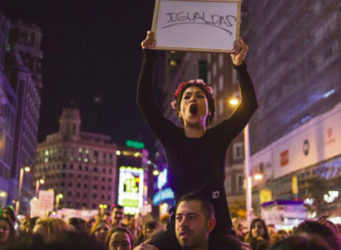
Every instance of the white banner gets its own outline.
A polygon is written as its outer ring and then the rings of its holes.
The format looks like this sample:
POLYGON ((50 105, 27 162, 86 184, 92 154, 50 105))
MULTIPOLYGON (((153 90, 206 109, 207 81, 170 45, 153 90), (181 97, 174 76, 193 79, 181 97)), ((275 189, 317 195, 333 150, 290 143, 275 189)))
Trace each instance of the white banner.
POLYGON ((335 108, 328 112, 312 119, 308 122, 285 136, 274 142, 267 147, 253 155, 251 158, 252 167, 254 172, 257 172, 257 168, 259 168, 262 164, 266 173, 266 177, 275 179, 281 177, 290 173, 307 167, 332 158, 341 154, 341 103, 335 107, 335 108))

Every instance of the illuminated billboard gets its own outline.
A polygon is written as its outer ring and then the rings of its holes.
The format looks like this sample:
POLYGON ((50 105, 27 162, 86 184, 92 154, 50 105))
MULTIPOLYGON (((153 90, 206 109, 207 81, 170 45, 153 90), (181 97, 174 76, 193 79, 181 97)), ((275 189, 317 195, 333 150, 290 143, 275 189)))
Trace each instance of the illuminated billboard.
POLYGON ((144 176, 144 172, 142 168, 139 168, 122 166, 119 169, 119 173, 118 204, 124 206, 124 212, 127 214, 134 214, 138 213, 140 209, 143 205, 143 196, 144 176))

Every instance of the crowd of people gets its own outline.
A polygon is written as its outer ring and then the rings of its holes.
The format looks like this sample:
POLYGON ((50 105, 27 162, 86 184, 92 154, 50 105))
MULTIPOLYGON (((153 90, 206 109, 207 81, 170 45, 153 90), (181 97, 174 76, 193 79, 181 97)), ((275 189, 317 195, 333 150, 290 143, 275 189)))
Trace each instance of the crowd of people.
MULTIPOLYGON (((19 221, 11 207, 6 207, 1 210, 0 221, 0 249, 9 250, 45 250, 49 249, 75 250, 80 249, 85 250, 89 249, 110 250, 155 250, 160 249, 150 243, 153 238, 165 231, 164 222, 170 216, 164 215, 161 220, 157 220, 150 216, 148 220, 135 217, 124 216, 124 208, 118 205, 113 208, 111 214, 100 214, 95 218, 88 220, 73 217, 66 221, 59 218, 48 217, 40 218, 25 218, 19 221)), ((283 250, 307 249, 316 250, 341 250, 341 225, 336 225, 325 217, 318 219, 304 221, 290 231, 282 230, 276 230, 276 226, 271 224, 267 225, 263 219, 255 218, 248 229, 235 222, 235 233, 227 235, 222 241, 225 246, 220 249, 283 250)), ((220 238, 211 233, 216 225, 216 221, 214 208, 210 201, 198 195, 185 195, 179 201, 173 216, 175 217, 175 231, 176 239, 181 249, 216 250, 217 242, 220 238)))

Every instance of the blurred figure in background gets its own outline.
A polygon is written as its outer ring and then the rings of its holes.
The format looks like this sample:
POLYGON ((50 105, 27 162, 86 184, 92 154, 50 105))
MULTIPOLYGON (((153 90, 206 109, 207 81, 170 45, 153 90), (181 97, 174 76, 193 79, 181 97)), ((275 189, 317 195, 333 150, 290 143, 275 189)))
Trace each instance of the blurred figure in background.
POLYGON ((295 235, 300 235, 307 236, 305 235, 312 236, 318 236, 325 240, 329 245, 332 249, 339 250, 341 249, 340 236, 332 231, 327 225, 319 223, 318 221, 317 221, 308 220, 303 222, 299 225, 295 231, 295 235))
POLYGON ((128 225, 127 226, 129 230, 134 238, 137 238, 138 236, 141 232, 140 222, 140 218, 139 215, 134 215, 136 216, 130 216, 128 221, 128 225))
POLYGON ((147 240, 150 240, 154 234, 158 232, 158 223, 155 221, 150 221, 143 225, 142 227, 142 231, 138 237, 135 244, 136 246, 147 240))
POLYGON ((85 233, 87 232, 87 226, 86 221, 80 218, 76 217, 71 217, 73 218, 69 218, 68 223, 69 225, 73 226, 76 232, 85 233))
POLYGON ((291 236, 285 239, 274 244, 270 249, 271 250, 332 250, 329 246, 327 242, 320 237, 318 236, 314 236, 310 237, 306 236, 300 236, 294 235, 296 236, 291 236))
POLYGON ((264 220, 260 219, 261 218, 256 218, 251 222, 250 231, 247 236, 247 240, 253 250, 258 249, 265 249, 267 248, 265 247, 270 245, 270 241, 268 231, 265 223, 264 220))
POLYGON ((161 229, 162 231, 166 231, 167 229, 168 224, 170 219, 170 215, 167 213, 163 215, 162 215, 161 219, 160 217, 161 229))
POLYGON ((47 218, 40 218, 37 220, 33 229, 33 234, 40 235, 42 236, 45 241, 49 242, 57 239, 60 233, 66 232, 73 231, 73 228, 67 224, 61 219, 57 218, 45 217, 47 218))
POLYGON ((110 229, 111 229, 111 225, 107 222, 107 220, 98 219, 93 226, 90 231, 90 236, 94 236, 98 242, 105 243, 106 236, 110 229))
POLYGON ((269 238, 271 242, 274 242, 276 234, 276 229, 274 224, 268 224, 267 227, 269 238))
POLYGON ((287 231, 283 230, 278 230, 274 237, 275 238, 271 241, 272 243, 273 244, 274 244, 285 239, 289 237, 289 235, 287 231))
POLYGON ((109 231, 106 238, 106 242, 109 249, 110 250, 129 250, 133 249, 133 238, 130 232, 127 228, 123 227, 115 227, 109 231))
POLYGON ((113 227, 118 227, 127 226, 123 224, 124 214, 124 207, 120 205, 115 205, 112 212, 111 217, 111 223, 113 227))
POLYGON ((1 215, 0 218, 0 249, 6 249, 6 248, 14 239, 16 234, 14 229, 14 225, 12 221, 7 217, 1 215))

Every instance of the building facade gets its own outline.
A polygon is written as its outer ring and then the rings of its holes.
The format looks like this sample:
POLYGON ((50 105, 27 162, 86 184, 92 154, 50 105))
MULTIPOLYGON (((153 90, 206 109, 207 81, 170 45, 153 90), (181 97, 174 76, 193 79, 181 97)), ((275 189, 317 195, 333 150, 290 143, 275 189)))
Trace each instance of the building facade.
POLYGON ((65 207, 79 209, 83 208, 88 209, 98 209, 100 204, 105 204, 109 207, 117 201, 117 161, 116 154, 117 148, 116 144, 112 142, 110 136, 99 134, 81 131, 81 120, 79 112, 77 108, 65 108, 59 121, 59 131, 54 134, 48 135, 45 141, 37 145, 36 162, 34 176, 35 182, 44 179, 46 183, 40 188, 48 189, 53 188, 56 194, 63 194, 63 198, 59 202, 59 208, 65 207))
POLYGON ((5 74, 5 57, 8 44, 8 36, 10 29, 10 23, 3 14, 0 14, 0 207, 7 205, 8 201, 8 196, 10 188, 10 182, 11 170, 13 158, 13 153, 15 132, 17 109, 17 96, 5 74))
POLYGON ((20 169, 26 167, 30 167, 32 171, 35 164, 35 154, 37 141, 39 114, 41 100, 39 91, 42 86, 42 78, 41 74, 43 54, 41 50, 41 37, 42 33, 40 28, 33 24, 28 24, 21 21, 11 23, 6 57, 5 72, 10 83, 17 95, 17 113, 13 155, 11 174, 12 181, 10 189, 9 200, 19 199, 22 211, 27 213, 29 206, 29 199, 34 195, 32 191, 32 174, 25 174, 23 180, 22 190, 18 191, 18 182, 20 169), (21 197, 17 197, 20 192, 22 193, 21 197))
MULTIPOLYGON (((309 187, 311 183, 325 181, 329 184, 329 190, 324 191, 328 197, 328 191, 340 191, 341 186, 335 186, 339 177, 340 153, 330 147, 338 141, 338 126, 333 127, 333 121, 327 118, 328 114, 332 115, 337 110, 341 100, 341 74, 339 69, 341 65, 341 31, 340 22, 341 14, 339 1, 335 0, 309 2, 305 1, 297 2, 292 0, 268 1, 259 2, 251 1, 246 1, 248 25, 246 39, 249 45, 248 65, 255 84, 259 106, 250 124, 250 133, 253 173, 262 172, 266 178, 255 184, 254 205, 259 205, 259 191, 269 189, 272 195, 271 199, 293 199, 297 198, 306 199, 312 198, 313 193, 309 187)), ((322 211, 317 211, 321 216, 322 211)))

